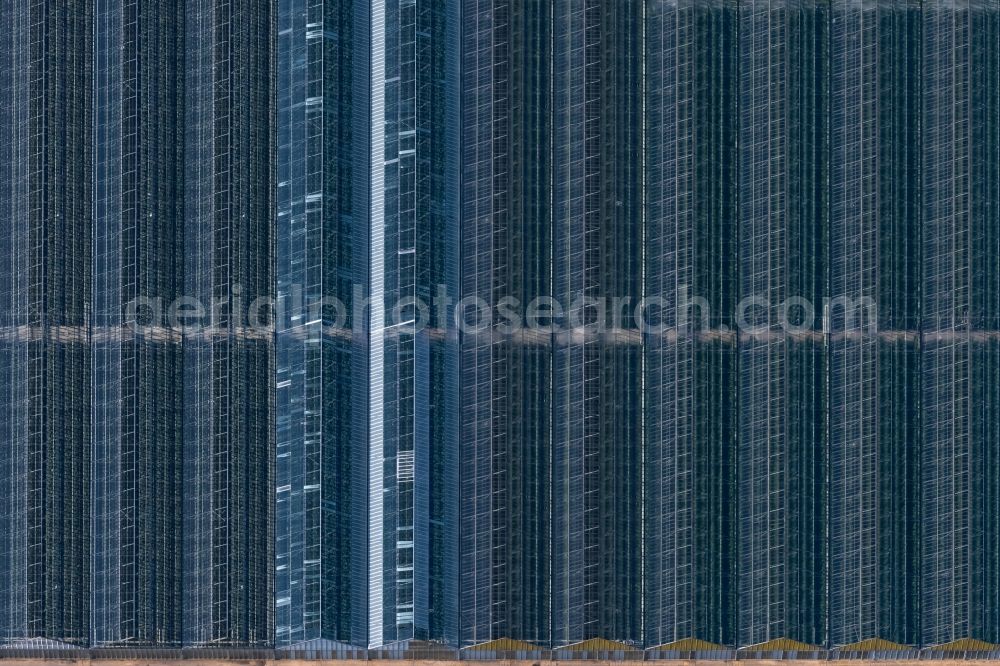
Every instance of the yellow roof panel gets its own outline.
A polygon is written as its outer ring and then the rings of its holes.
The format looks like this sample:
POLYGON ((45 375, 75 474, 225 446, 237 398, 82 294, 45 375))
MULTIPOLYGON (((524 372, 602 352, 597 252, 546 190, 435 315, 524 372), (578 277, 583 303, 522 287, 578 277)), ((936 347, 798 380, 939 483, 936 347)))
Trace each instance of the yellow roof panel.
POLYGON ((593 638, 581 642, 565 646, 560 649, 578 652, 589 651, 607 651, 632 650, 636 649, 622 643, 601 638, 593 638))
POLYGON ((858 642, 842 646, 838 649, 846 651, 857 651, 861 652, 880 651, 893 651, 906 650, 911 649, 907 646, 877 637, 873 637, 858 642))
POLYGON ((501 638, 490 641, 465 648, 469 650, 490 651, 533 651, 542 649, 538 646, 530 643, 509 638, 501 638))
POLYGON ((820 649, 816 646, 791 639, 781 637, 760 644, 749 646, 743 649, 757 651, 815 651, 820 649))
POLYGON ((954 641, 929 648, 932 651, 991 651, 1000 648, 1000 646, 985 642, 974 638, 966 637, 954 641))
POLYGON ((692 637, 688 637, 669 643, 657 646, 650 649, 664 651, 681 651, 685 652, 704 651, 725 650, 725 646, 692 637))

